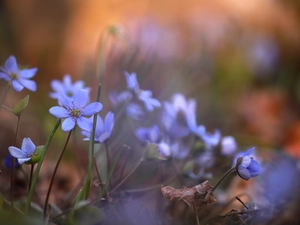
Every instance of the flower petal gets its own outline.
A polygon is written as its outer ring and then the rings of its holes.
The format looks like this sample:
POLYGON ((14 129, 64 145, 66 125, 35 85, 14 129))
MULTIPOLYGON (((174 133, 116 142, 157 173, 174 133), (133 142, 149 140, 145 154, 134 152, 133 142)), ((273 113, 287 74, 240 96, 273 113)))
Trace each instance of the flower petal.
POLYGON ((26 88, 31 91, 35 91, 37 90, 37 86, 35 81, 24 79, 20 79, 19 82, 21 84, 26 88))
POLYGON ((88 104, 89 98, 88 93, 87 91, 83 89, 80 89, 75 92, 73 97, 74 105, 78 105, 82 107, 86 106, 87 102, 88 104))
POLYGON ((80 117, 77 119, 77 123, 79 127, 83 130, 89 130, 90 128, 90 123, 91 123, 89 119, 84 117, 80 117))
POLYGON ((103 107, 101 103, 98 102, 94 102, 86 106, 83 110, 83 116, 91 116, 99 112, 103 107))
POLYGON ((101 134, 99 138, 99 142, 102 143, 106 141, 108 139, 110 139, 108 138, 112 135, 111 134, 110 132, 105 132, 101 134))
POLYGON ((24 86, 23 86, 16 80, 12 80, 12 85, 15 90, 15 91, 20 92, 22 89, 23 91, 24 86))
POLYGON ((248 170, 242 166, 238 166, 238 168, 236 172, 237 172, 239 176, 243 179, 248 180, 251 178, 251 174, 250 174, 249 170, 248 170))
POLYGON ((243 156, 248 156, 252 155, 255 150, 255 147, 253 147, 247 151, 243 156))
POLYGON ((67 96, 64 92, 60 92, 58 95, 58 100, 62 106, 66 107, 67 108, 71 108, 73 107, 73 103, 72 99, 67 96))
POLYGON ((22 164, 30 160, 32 158, 19 158, 17 159, 19 164, 22 164))
POLYGON ((66 132, 70 131, 71 130, 75 127, 76 123, 72 118, 68 118, 64 120, 62 124, 62 130, 66 132))
POLYGON ((26 153, 20 149, 13 146, 10 146, 8 149, 11 155, 16 158, 24 158, 28 157, 26 153))
POLYGON ((32 142, 30 138, 24 138, 22 142, 22 147, 21 145, 22 151, 24 151, 28 156, 34 153, 36 149, 36 147, 33 142, 32 142))
POLYGON ((34 77, 38 69, 36 68, 31 68, 29 69, 24 69, 19 72, 19 74, 20 74, 22 78, 24 78, 28 79, 34 77))
POLYGON ((68 110, 63 107, 57 106, 53 106, 55 107, 50 108, 49 113, 53 115, 58 118, 66 118, 70 116, 68 110))
POLYGON ((104 127, 105 131, 109 131, 111 132, 113 128, 114 124, 114 114, 110 111, 109 111, 106 116, 105 118, 104 127))
POLYGON ((18 71, 18 67, 16 59, 12 54, 7 60, 6 59, 5 66, 6 70, 10 73, 17 73, 18 71))
POLYGON ((11 78, 7 73, 0 72, 0 79, 3 79, 8 82, 12 79, 11 78))

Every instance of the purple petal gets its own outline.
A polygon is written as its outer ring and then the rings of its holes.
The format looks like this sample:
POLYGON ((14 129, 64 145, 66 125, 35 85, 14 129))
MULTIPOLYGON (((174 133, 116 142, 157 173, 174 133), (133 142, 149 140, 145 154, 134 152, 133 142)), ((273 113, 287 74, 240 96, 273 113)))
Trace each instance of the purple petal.
POLYGON ((101 143, 105 142, 110 136, 112 134, 109 132, 104 132, 104 133, 100 135, 99 140, 100 144, 101 143))
POLYGON ((36 149, 36 147, 33 142, 32 142, 30 138, 24 138, 22 142, 22 146, 21 147, 22 149, 28 156, 34 153, 36 149))
POLYGON ((12 79, 11 78, 8 74, 1 72, 0 73, 0 79, 3 79, 8 82, 12 79))
POLYGON ((26 88, 31 91, 36 91, 37 88, 36 83, 35 81, 23 79, 20 79, 19 82, 26 88))
POLYGON ((69 74, 65 74, 67 75, 64 75, 63 79, 63 83, 65 87, 70 88, 71 88, 72 82, 71 76, 69 74))
POLYGON ((250 174, 249 170, 248 170, 245 168, 241 166, 238 166, 237 172, 239 176, 243 179, 248 180, 251 178, 251 174, 250 174))
POLYGON ((70 116, 67 110, 63 107, 57 106, 53 106, 55 107, 50 108, 49 113, 50 111, 50 115, 51 114, 58 118, 66 118, 70 116))
POLYGON ((19 158, 17 159, 19 164, 22 164, 30 160, 32 158, 19 158))
POLYGON ((14 56, 11 56, 6 60, 5 65, 6 70, 10 73, 17 73, 18 71, 18 67, 16 59, 14 56))
POLYGON ((104 129, 107 131, 111 131, 113 129, 114 121, 114 115, 113 113, 109 111, 106 116, 105 118, 105 122, 104 125, 105 123, 104 127, 105 125, 104 129))
POLYGON ((23 86, 16 80, 12 80, 12 85, 15 90, 15 91, 20 92, 22 89, 23 91, 24 86, 23 86))
POLYGON ((94 102, 86 106, 83 110, 83 116, 91 116, 99 112, 103 107, 101 103, 98 102, 94 102))
MULTIPOLYGON (((87 102, 88 104, 89 99, 88 92, 83 89, 81 89, 77 90, 74 94, 73 99, 75 105, 78 105, 82 107, 86 106, 87 102)), ((93 115, 92 113, 91 115, 93 115)))
POLYGON ((26 153, 20 149, 13 146, 10 146, 8 149, 11 155, 16 158, 24 158, 28 157, 26 153))
POLYGON ((36 68, 32 68, 30 69, 24 69, 19 72, 19 74, 20 74, 22 78, 30 79, 30 78, 34 77, 38 69, 36 68))
POLYGON ((255 147, 253 147, 247 151, 243 156, 248 156, 252 155, 255 150, 255 147))
POLYGON ((59 92, 64 90, 62 83, 58 80, 52 80, 50 84, 51 88, 56 92, 59 92))
POLYGON ((72 99, 68 97, 65 93, 61 92, 60 94, 59 92, 58 99, 58 100, 62 106, 69 108, 72 108, 73 104, 73 103, 72 99))
POLYGON ((87 118, 83 117, 79 117, 77 120, 77 123, 79 127, 83 130, 89 130, 90 128, 90 120, 87 118))
POLYGON ((72 118, 68 118, 64 120, 62 124, 62 130, 66 132, 70 131, 71 130, 75 127, 76 123, 72 118))

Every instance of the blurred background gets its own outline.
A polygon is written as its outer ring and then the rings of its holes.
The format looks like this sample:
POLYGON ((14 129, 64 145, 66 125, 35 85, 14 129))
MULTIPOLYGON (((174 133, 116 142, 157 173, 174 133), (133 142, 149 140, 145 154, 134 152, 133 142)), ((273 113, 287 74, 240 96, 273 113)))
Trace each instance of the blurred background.
MULTIPOLYGON (((38 119, 43 126, 47 126, 48 109, 56 103, 47 97, 50 90, 49 82, 54 78, 61 79, 64 74, 71 73, 73 80, 84 79, 87 85, 97 87, 95 83, 96 57, 99 52, 100 35, 112 25, 115 30, 106 38, 105 51, 106 66, 105 75, 102 81, 102 93, 101 101, 105 104, 104 111, 109 111, 110 105, 107 95, 109 90, 122 90, 126 85, 122 71, 137 72, 141 88, 153 90, 154 96, 161 100, 168 100, 173 93, 181 92, 187 96, 197 98, 198 121, 211 129, 220 128, 224 135, 234 135, 241 145, 255 144, 271 147, 282 147, 292 155, 299 157, 300 133, 299 108, 300 92, 300 43, 299 16, 300 4, 295 1, 261 1, 241 2, 237 0, 224 0, 207 1, 203 0, 175 1, 126 1, 118 0, 106 1, 88 0, 84 1, 68 0, 41 1, 35 0, 1 1, 0 10, 0 59, 3 64, 10 54, 15 55, 19 64, 30 67, 38 67, 39 71, 34 79, 38 82, 38 92, 30 94, 31 100, 45 104, 30 104, 40 116, 28 120, 38 119)), ((35 128, 26 127, 26 133, 29 137, 35 133, 35 128)), ((12 96, 25 96, 25 91, 12 96)))
MULTIPOLYGON (((105 70, 102 79, 102 90, 101 101, 104 105, 103 113, 109 111, 111 107, 108 96, 110 90, 120 91, 127 86, 122 71, 136 72, 141 88, 152 90, 154 97, 160 100, 169 100, 174 93, 182 93, 188 98, 195 98, 197 102, 198 123, 205 125, 209 130, 220 129, 223 135, 233 135, 241 146, 255 146, 281 150, 299 160, 300 156, 300 2, 291 0, 254 0, 250 1, 228 0, 191 0, 187 1, 171 0, 160 1, 116 0, 107 1, 89 0, 82 1, 78 0, 2 0, 0 4, 0 64, 4 64, 9 55, 15 55, 19 64, 30 67, 38 67, 38 72, 34 78, 38 85, 38 91, 32 94, 25 90, 20 93, 11 92, 5 104, 12 105, 30 93, 30 104, 23 117, 18 140, 20 145, 24 136, 30 136, 35 143, 42 144, 51 130, 55 119, 47 112, 56 102, 48 97, 50 90, 50 81, 55 78, 60 80, 64 74, 72 74, 73 80, 84 79, 87 86, 92 86, 94 99, 97 87, 96 60, 99 50, 101 35, 105 32, 105 70)), ((4 149, 11 145, 13 139, 15 118, 1 110, 0 142, 5 144, 0 154, 2 160, 7 153, 4 149)), ((54 155, 56 147, 62 145, 64 137, 58 137, 53 147, 54 155)), ((76 148, 81 148, 81 140, 74 140, 76 148)), ((0 81, 0 94, 3 93, 4 82, 0 81)))

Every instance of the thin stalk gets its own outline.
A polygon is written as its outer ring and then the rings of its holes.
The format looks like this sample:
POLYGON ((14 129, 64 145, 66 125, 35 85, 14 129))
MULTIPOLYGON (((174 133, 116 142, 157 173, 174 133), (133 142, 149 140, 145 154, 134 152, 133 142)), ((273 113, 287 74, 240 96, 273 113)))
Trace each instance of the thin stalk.
POLYGON ((94 166, 96 171, 97 177, 98 178, 101 189, 103 189, 103 182, 100 175, 97 164, 95 156, 94 157, 94 166))
MULTIPOLYGON (((14 165, 15 159, 12 155, 11 163, 11 167, 12 165, 11 170, 11 208, 12 212, 14 208, 13 200, 13 196, 14 182, 13 177, 14 179, 14 165)), ((17 125, 15 134, 13 144, 14 147, 16 144, 16 142, 19 130, 20 124, 20 116, 18 116, 17 119, 17 125)))
MULTIPOLYGON (((83 189, 84 194, 85 192, 85 199, 88 199, 89 197, 90 186, 92 174, 94 153, 94 145, 95 133, 97 118, 96 114, 93 119, 93 127, 90 138, 89 145, 89 158, 87 175, 85 183, 83 189)), ((98 103, 100 100, 101 88, 101 84, 99 83, 96 102, 97 101, 98 103)))
POLYGON ((11 86, 9 82, 8 84, 5 91, 4 95, 0 103, 1 106, 5 100, 6 97, 10 87, 11 86))
POLYGON ((106 179, 107 187, 107 191, 109 188, 110 186, 111 188, 111 180, 109 175, 110 173, 110 159, 109 155, 107 142, 106 141, 104 142, 106 155, 107 161, 107 179, 106 177, 107 181, 106 179))
POLYGON ((49 135, 44 146, 41 156, 40 161, 39 159, 38 165, 36 169, 33 177, 32 182, 30 189, 25 207, 24 213, 27 214, 29 211, 29 209, 34 191, 37 181, 40 170, 44 159, 48 148, 53 136, 55 136, 54 135, 60 124, 61 120, 58 120, 55 125, 53 129, 49 135))
POLYGON ((28 193, 29 193, 31 186, 32 179, 34 167, 34 164, 32 164, 31 167, 29 181, 28 193))
POLYGON ((144 159, 143 155, 141 158, 135 166, 122 180, 122 181, 119 182, 110 193, 112 194, 113 193, 127 180, 140 165, 143 161, 144 159))
POLYGON ((211 192, 213 192, 219 185, 224 179, 226 176, 236 169, 236 166, 234 166, 234 167, 228 170, 221 178, 217 183, 212 189, 211 192))
POLYGON ((200 225, 198 214, 195 204, 193 204, 193 207, 196 218, 197 225, 200 225))
POLYGON ((71 135, 72 131, 73 130, 71 130, 68 135, 64 146, 59 158, 54 169, 48 190, 46 197, 44 208, 44 219, 46 216, 47 209, 48 205, 48 202, 52 187, 55 176, 59 165, 65 151, 71 135))

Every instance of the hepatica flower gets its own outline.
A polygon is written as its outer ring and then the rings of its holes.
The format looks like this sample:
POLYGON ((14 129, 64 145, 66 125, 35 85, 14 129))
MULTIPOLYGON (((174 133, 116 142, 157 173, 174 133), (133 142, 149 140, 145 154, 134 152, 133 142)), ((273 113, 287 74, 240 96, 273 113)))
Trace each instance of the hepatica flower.
POLYGON ((159 129, 157 125, 153 125, 153 126, 149 128, 145 127, 141 127, 137 129, 136 128, 135 134, 140 141, 144 144, 146 144, 148 140, 149 143, 158 143, 161 139, 161 134, 159 129))
POLYGON ((92 116, 100 111, 103 107, 101 103, 97 102, 92 103, 87 105, 89 99, 87 90, 79 89, 74 94, 73 99, 71 99, 66 95, 64 93, 60 93, 58 97, 59 103, 60 101, 61 106, 55 106, 49 109, 49 113, 61 119, 65 119, 62 124, 62 130, 66 132, 71 130, 75 127, 76 123, 82 130, 86 130, 90 129, 90 121, 87 117, 92 116))
POLYGON ((25 69, 19 69, 15 56, 11 56, 6 60, 4 68, 0 66, 0 79, 4 79, 5 81, 10 82, 15 91, 20 92, 24 87, 31 91, 36 91, 37 87, 35 81, 30 80, 30 78, 34 77, 37 71, 37 68, 25 69))
POLYGON ((80 89, 82 89, 86 90, 89 94, 90 88, 84 87, 85 86, 83 81, 80 80, 73 83, 72 84, 72 79, 70 75, 68 74, 66 74, 63 78, 62 82, 56 79, 51 81, 50 85, 53 90, 54 91, 50 93, 49 96, 54 99, 58 99, 58 97, 60 93, 64 93, 66 95, 71 98, 73 98, 75 92, 80 89))
POLYGON ((129 74, 128 72, 124 72, 127 82, 127 87, 138 99, 144 103, 145 107, 148 111, 153 111, 155 107, 160 107, 161 105, 161 104, 157 99, 153 98, 152 97, 152 92, 149 90, 142 90, 139 88, 139 84, 135 73, 129 74))
MULTIPOLYGON (((114 124, 114 115, 112 112, 108 112, 106 116, 104 122, 102 119, 99 115, 97 115, 97 119, 95 131, 95 139, 94 137, 95 142, 99 142, 102 143, 108 140, 110 137, 111 136, 114 124)), ((90 140, 90 136, 93 128, 93 117, 91 117, 90 120, 90 126, 88 130, 84 131, 82 131, 82 135, 86 136, 87 137, 83 140, 90 140)))
POLYGON ((30 164, 30 161, 32 157, 33 157, 35 153, 37 148, 31 140, 30 138, 24 138, 22 142, 22 145, 20 150, 19 148, 12 146, 11 145, 8 149, 11 155, 16 158, 19 164, 27 163, 30 164))
POLYGON ((262 172, 262 170, 260 164, 250 156, 254 152, 255 148, 253 147, 245 153, 241 154, 239 154, 234 158, 238 157, 236 161, 236 171, 239 176, 243 179, 245 180, 249 180, 251 177, 255 177, 261 174, 262 172))

